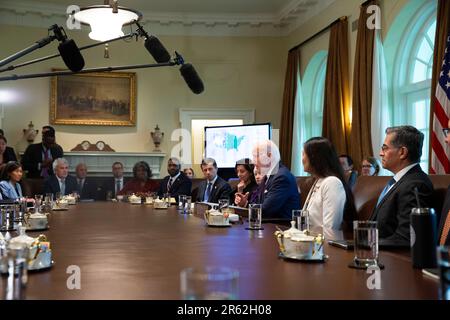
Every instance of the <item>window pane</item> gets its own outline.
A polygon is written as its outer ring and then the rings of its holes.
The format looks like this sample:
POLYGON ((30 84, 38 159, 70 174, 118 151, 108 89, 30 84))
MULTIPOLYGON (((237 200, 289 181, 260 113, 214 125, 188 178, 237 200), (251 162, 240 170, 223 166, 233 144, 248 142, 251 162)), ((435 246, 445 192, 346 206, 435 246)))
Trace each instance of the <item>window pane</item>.
POLYGON ((422 101, 418 101, 413 104, 413 109, 415 121, 415 127, 420 130, 422 130, 428 128, 429 122, 429 117, 425 115, 429 114, 428 109, 426 105, 426 100, 420 100, 422 101))
POLYGON ((428 42, 426 39, 424 39, 421 44, 418 51, 417 56, 420 59, 424 61, 428 61, 431 59, 429 58, 433 56, 433 51, 428 42))
POLYGON ((428 66, 423 63, 423 62, 416 60, 413 73, 413 83, 415 83, 423 81, 427 79, 427 72, 428 66))
POLYGON ((435 38, 436 28, 436 20, 430 27, 427 33, 428 36, 434 45, 435 38))

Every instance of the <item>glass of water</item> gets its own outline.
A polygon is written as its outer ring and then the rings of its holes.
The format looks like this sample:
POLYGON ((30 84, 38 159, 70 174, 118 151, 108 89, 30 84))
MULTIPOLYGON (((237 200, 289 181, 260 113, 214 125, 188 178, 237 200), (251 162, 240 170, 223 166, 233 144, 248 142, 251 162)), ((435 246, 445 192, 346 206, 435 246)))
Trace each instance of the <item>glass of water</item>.
POLYGON ((308 210, 292 210, 292 220, 296 222, 297 228, 298 230, 303 231, 309 231, 310 227, 309 220, 309 214, 308 210))
POLYGON ((190 196, 185 196, 185 201, 184 212, 185 214, 189 214, 191 213, 191 209, 192 197, 190 196))
POLYGON ((354 233, 354 251, 355 255, 354 260, 355 264, 363 267, 378 266, 378 231, 376 221, 353 221, 354 227, 353 229, 354 233))
POLYGON ((180 276, 181 298, 185 300, 234 300, 238 299, 239 291, 239 272, 235 269, 223 267, 210 267, 193 268, 187 268, 181 271, 180 276))
POLYGON ((40 213, 41 205, 42 205, 43 195, 39 194, 35 195, 35 213, 40 213))
POLYGON ((251 204, 249 205, 248 216, 249 225, 248 229, 253 230, 261 230, 262 228, 262 205, 260 204, 251 204))

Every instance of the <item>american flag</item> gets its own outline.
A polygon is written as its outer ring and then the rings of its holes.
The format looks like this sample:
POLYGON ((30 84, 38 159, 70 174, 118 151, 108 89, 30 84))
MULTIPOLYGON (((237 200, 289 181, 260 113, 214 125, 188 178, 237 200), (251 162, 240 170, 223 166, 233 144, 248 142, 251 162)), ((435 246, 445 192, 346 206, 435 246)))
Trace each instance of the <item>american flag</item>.
POLYGON ((430 173, 433 174, 450 174, 450 147, 444 141, 443 128, 448 128, 448 121, 450 117, 450 32, 447 40, 444 58, 436 89, 436 93, 434 99, 433 129, 431 143, 432 147, 430 173))

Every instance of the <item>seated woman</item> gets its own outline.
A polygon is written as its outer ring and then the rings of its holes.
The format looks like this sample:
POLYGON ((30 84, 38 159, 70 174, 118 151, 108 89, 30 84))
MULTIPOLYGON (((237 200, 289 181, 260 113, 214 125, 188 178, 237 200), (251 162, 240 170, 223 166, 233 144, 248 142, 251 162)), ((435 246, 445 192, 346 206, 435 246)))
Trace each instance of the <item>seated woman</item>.
POLYGON ((254 171, 254 165, 252 164, 250 159, 246 158, 236 162, 235 169, 237 175, 239 179, 239 183, 232 191, 230 198, 231 202, 236 205, 240 205, 240 197, 236 197, 236 194, 242 194, 246 195, 246 194, 250 195, 257 189, 257 185, 255 180, 254 171))
POLYGON ((125 184, 121 191, 118 192, 117 195, 129 195, 133 193, 137 195, 144 195, 151 192, 157 192, 159 188, 159 184, 155 181, 151 180, 152 172, 148 164, 144 161, 140 161, 134 165, 133 170, 133 178, 125 184))
POLYGON ((188 178, 193 179, 195 178, 195 174, 192 168, 185 168, 183 171, 183 172, 188 178))
POLYGON ((23 197, 22 191, 21 187, 19 183, 22 178, 23 173, 21 165, 17 162, 11 161, 6 164, 3 169, 1 175, 0 189, 3 199, 17 200, 23 197))
POLYGON ((368 157, 364 159, 363 159, 361 168, 362 166, 361 175, 364 176, 378 176, 380 169, 380 165, 377 159, 373 157, 368 157))
POLYGON ((254 168, 254 172, 253 170, 255 181, 257 186, 256 187, 251 193, 252 194, 246 195, 241 193, 237 193, 235 196, 235 203, 237 206, 244 207, 248 207, 249 204, 256 204, 261 203, 261 198, 264 187, 262 184, 264 177, 258 169, 254 168))
POLYGON ((310 190, 304 205, 303 209, 309 211, 310 225, 320 227, 327 229, 340 230, 344 225, 350 227, 350 224, 356 215, 356 211, 354 205, 353 196, 344 178, 343 170, 340 164, 338 157, 334 148, 330 141, 325 138, 318 137, 308 140, 304 145, 302 159, 304 170, 312 175, 315 181, 310 190))
POLYGON ((0 134, 0 164, 5 164, 11 161, 17 161, 17 157, 16 156, 13 148, 7 146, 7 140, 4 136, 0 134))

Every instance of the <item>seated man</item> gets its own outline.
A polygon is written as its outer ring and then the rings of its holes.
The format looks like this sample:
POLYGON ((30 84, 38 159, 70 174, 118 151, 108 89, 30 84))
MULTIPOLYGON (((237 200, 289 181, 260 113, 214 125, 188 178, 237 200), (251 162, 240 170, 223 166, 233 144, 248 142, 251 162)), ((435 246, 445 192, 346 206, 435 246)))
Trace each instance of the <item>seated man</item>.
POLYGON ((353 170, 354 165, 353 164, 353 160, 349 155, 343 154, 339 156, 339 160, 342 168, 344 172, 344 177, 345 177, 347 181, 346 181, 351 190, 354 186, 356 182, 358 176, 358 172, 353 170))
POLYGON ((414 191, 416 186, 418 190, 420 203, 422 207, 433 207, 432 199, 433 195, 433 186, 428 176, 422 170, 419 164, 422 151, 424 136, 422 133, 412 126, 400 126, 387 129, 384 143, 381 149, 380 156, 382 160, 382 167, 394 173, 394 177, 388 183, 381 193, 371 219, 377 221, 377 225, 379 232, 380 244, 399 246, 410 246, 410 216, 412 208, 417 207, 417 203, 414 191))
POLYGON ((51 175, 53 175, 52 164, 54 159, 61 158, 63 157, 63 149, 55 141, 55 129, 50 126, 44 126, 42 129, 42 143, 31 144, 27 148, 22 158, 22 163, 23 169, 27 171, 27 178, 46 178, 51 175))
MULTIPOLYGON (((270 139, 257 144, 253 149, 253 162, 257 171, 264 177, 258 189, 261 194, 257 197, 262 206, 262 213, 263 219, 272 218, 276 218, 286 220, 291 220, 292 216, 292 210, 300 209, 300 198, 295 177, 292 174, 289 169, 280 163, 280 153, 278 148, 270 139)), ((242 202, 248 201, 248 195, 242 195, 242 202)))
POLYGON ((172 157, 168 161, 167 170, 170 176, 166 176, 162 181, 159 188, 158 195, 160 197, 167 193, 168 193, 178 201, 178 195, 191 195, 192 181, 184 173, 180 171, 181 165, 177 158, 172 157))
POLYGON ((217 164, 215 160, 211 158, 206 158, 202 160, 201 167, 203 173, 206 180, 201 182, 198 188, 198 192, 196 201, 205 202, 218 203, 218 199, 229 199, 231 192, 231 187, 224 179, 220 178, 217 174, 218 169, 217 164))
POLYGON ((76 167, 75 171, 76 175, 77 183, 77 190, 81 200, 92 200, 96 199, 97 192, 97 188, 94 182, 87 178, 87 166, 83 163, 79 163, 76 167))
POLYGON ((43 192, 44 194, 51 193, 56 197, 56 193, 60 193, 62 195, 67 195, 77 191, 77 183, 76 179, 72 176, 68 175, 69 169, 69 165, 66 159, 62 158, 57 158, 53 163, 53 170, 55 174, 48 177, 44 182, 43 192))

